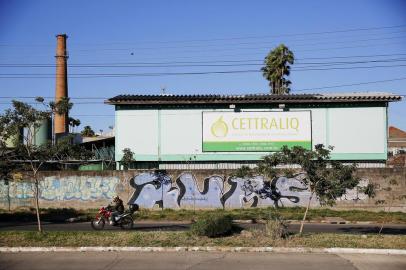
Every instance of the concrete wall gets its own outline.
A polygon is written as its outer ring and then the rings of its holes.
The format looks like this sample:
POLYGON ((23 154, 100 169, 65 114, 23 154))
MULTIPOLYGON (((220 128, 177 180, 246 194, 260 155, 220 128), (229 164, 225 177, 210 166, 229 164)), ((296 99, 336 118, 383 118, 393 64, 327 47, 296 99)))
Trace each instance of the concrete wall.
MULTIPOLYGON (((282 177, 273 181, 269 186, 262 177, 256 177, 249 179, 230 178, 232 170, 197 170, 191 171, 169 170, 164 173, 152 171, 115 171, 93 172, 46 172, 42 174, 40 203, 42 207, 71 207, 79 209, 96 208, 107 204, 117 194, 127 203, 136 203, 145 208, 158 208, 162 205, 166 208, 178 209, 183 208, 191 209, 210 208, 232 208, 274 206, 305 206, 309 198, 309 192, 300 180, 304 175, 298 174, 291 178, 282 177)), ((376 198, 370 199, 356 189, 348 190, 345 196, 339 199, 336 208, 361 208, 373 210, 383 209, 374 203, 378 200, 386 200, 393 195, 406 195, 406 168, 375 168, 371 169, 359 169, 357 173, 361 178, 360 187, 372 182, 378 185, 378 192, 376 198), (391 180, 397 180, 398 186, 392 186, 392 191, 386 190, 391 180)), ((27 181, 19 181, 6 183, 1 179, 0 184, 0 209, 16 209, 34 206, 32 187, 31 183, 27 181)), ((406 198, 394 202, 391 210, 397 210, 406 212, 406 198)), ((315 199, 310 203, 314 206, 319 206, 319 202, 315 199)))
MULTIPOLYGON (((265 152, 202 152, 202 111, 209 111, 234 111, 229 109, 143 109, 121 109, 116 111, 116 160, 121 160, 123 148, 131 148, 135 153, 135 160, 140 161, 174 161, 183 162, 191 160, 202 161, 217 161, 221 160, 232 161, 260 160, 265 152)), ((342 107, 338 108, 292 108, 291 111, 311 110, 312 142, 313 146, 317 144, 331 145, 335 147, 331 155, 332 159, 343 160, 386 160, 387 156, 387 120, 386 107, 342 107)), ((241 109, 241 111, 281 111, 263 107, 255 109, 241 109)))

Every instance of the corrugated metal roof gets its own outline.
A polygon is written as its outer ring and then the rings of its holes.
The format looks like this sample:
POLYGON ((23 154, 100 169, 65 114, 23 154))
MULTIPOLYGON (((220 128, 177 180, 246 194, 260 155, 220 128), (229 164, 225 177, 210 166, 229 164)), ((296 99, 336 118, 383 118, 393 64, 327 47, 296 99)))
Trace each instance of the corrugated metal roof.
POLYGON ((96 142, 99 141, 108 140, 112 140, 110 139, 114 140, 116 138, 113 136, 98 136, 96 137, 82 137, 82 143, 96 142))
POLYGON ((351 93, 307 94, 290 94, 284 95, 262 94, 230 95, 216 95, 212 94, 204 95, 167 95, 119 95, 105 101, 105 103, 114 105, 127 104, 142 105, 175 104, 214 104, 247 103, 255 104, 272 103, 330 103, 353 102, 381 102, 400 101, 403 97, 391 93, 379 92, 355 92, 351 93))

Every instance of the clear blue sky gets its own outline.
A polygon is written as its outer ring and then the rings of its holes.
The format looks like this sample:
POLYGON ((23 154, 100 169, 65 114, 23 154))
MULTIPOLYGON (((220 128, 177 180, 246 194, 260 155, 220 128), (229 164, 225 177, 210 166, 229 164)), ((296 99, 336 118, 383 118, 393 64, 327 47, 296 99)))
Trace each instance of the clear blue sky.
MULTIPOLYGON (((250 72, 222 74, 180 75, 160 76, 164 73, 176 73, 248 70, 258 70, 268 51, 280 43, 285 43, 294 52, 297 59, 291 74, 292 93, 312 93, 366 91, 385 91, 406 95, 406 79, 386 82, 329 88, 321 87, 406 78, 406 1, 383 0, 379 1, 285 1, 122 1, 12 1, 0 0, 0 97, 37 96, 54 96, 55 80, 52 76, 56 41, 55 33, 68 33, 69 66, 69 92, 75 104, 71 114, 82 120, 82 126, 91 125, 96 131, 100 129, 107 130, 114 122, 114 110, 111 106, 102 104, 102 99, 75 99, 82 97, 108 98, 118 94, 158 94, 163 86, 169 94, 219 94, 266 93, 269 89, 266 81, 259 72, 250 72), (100 74, 140 74, 145 73, 162 74, 158 76, 134 76, 108 77, 100 74), (124 62, 131 67, 111 67, 124 62), (50 64, 52 67, 38 67, 39 64, 50 64), (34 78, 8 78, 29 76, 34 78)), ((390 104, 389 123, 406 130, 406 101, 390 104)), ((9 106, 10 98, 0 98, 0 111, 9 106)))

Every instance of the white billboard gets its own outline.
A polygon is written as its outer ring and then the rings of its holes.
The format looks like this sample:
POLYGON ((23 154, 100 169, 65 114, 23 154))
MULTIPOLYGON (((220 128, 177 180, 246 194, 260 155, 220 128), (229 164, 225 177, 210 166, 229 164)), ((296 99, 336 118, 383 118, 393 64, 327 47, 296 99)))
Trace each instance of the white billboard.
POLYGON ((266 152, 279 151, 284 144, 289 147, 300 146, 310 150, 312 146, 311 115, 311 111, 273 111, 271 112, 257 111, 255 112, 203 112, 202 117, 203 125, 202 146, 203 152, 266 152))

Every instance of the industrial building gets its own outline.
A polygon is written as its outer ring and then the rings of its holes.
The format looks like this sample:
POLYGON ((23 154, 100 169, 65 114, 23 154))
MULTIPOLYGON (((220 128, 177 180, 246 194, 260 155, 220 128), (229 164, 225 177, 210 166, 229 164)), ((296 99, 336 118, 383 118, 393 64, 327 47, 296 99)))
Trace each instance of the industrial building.
POLYGON ((135 154, 134 167, 150 166, 161 168, 176 168, 184 164, 197 168, 229 168, 235 165, 253 163, 259 160, 266 154, 277 151, 284 145, 293 146, 297 145, 309 149, 318 144, 335 147, 330 156, 335 160, 363 162, 384 162, 387 158, 388 119, 387 114, 389 102, 400 101, 402 96, 387 93, 341 93, 337 94, 299 94, 281 95, 261 94, 239 95, 120 95, 109 99, 105 102, 115 106, 116 135, 115 140, 115 161, 122 159, 122 150, 129 147, 135 154))
POLYGON ((406 132, 400 129, 390 125, 389 129, 388 148, 389 155, 395 156, 401 154, 406 154, 406 132))
POLYGON ((387 163, 392 166, 401 167, 406 167, 406 132, 396 127, 392 126, 390 126, 388 131, 389 135, 388 140, 388 161, 387 163))

